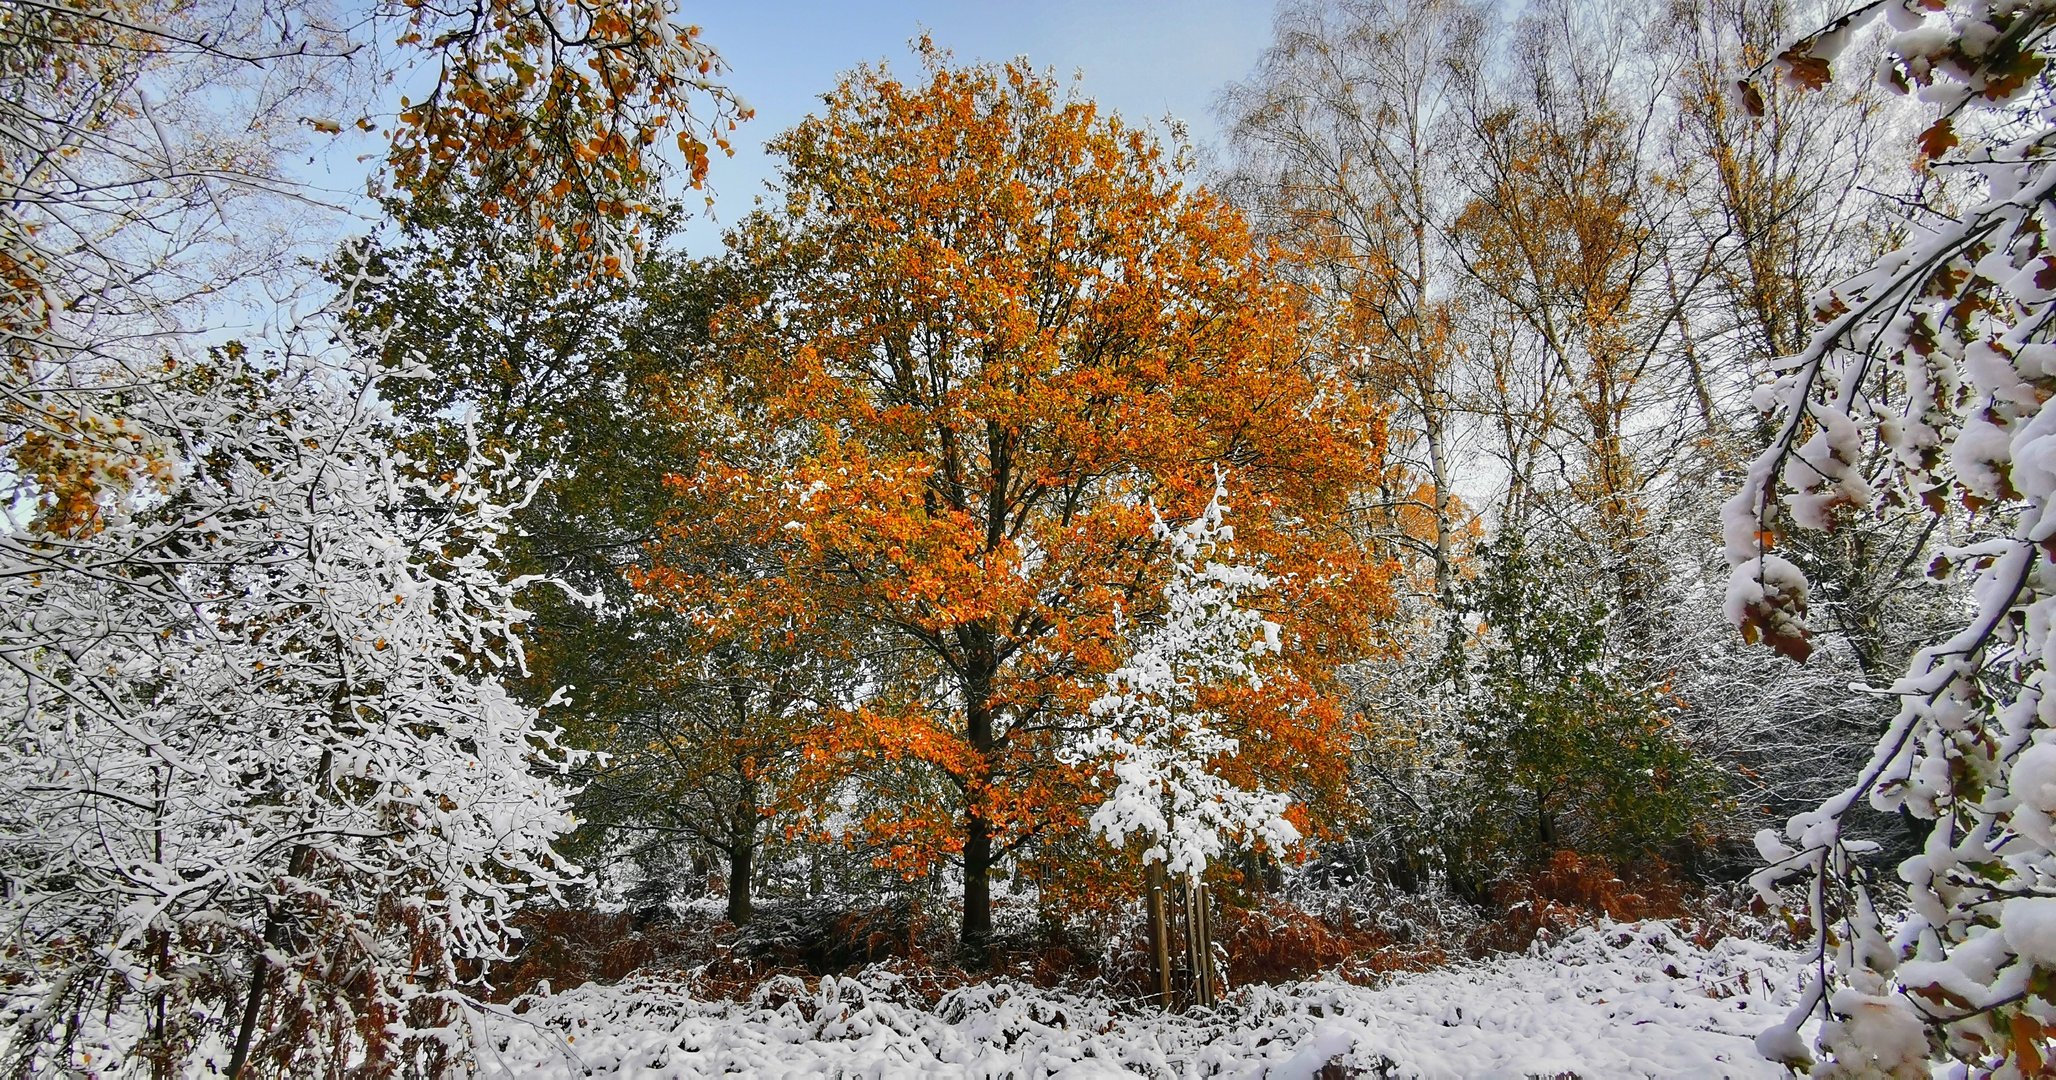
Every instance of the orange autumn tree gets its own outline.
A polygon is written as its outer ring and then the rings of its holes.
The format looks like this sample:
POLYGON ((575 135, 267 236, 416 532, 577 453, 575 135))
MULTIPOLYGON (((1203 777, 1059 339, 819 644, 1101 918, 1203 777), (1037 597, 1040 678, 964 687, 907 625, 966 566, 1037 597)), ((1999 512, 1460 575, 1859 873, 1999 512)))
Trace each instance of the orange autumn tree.
MULTIPOLYGON (((1363 653, 1391 608, 1391 566, 1370 556, 1347 527, 1351 493, 1377 482, 1385 443, 1380 409, 1308 359, 1299 339, 1301 311, 1236 212, 1207 192, 1184 185, 1182 159, 1022 63, 958 68, 924 42, 925 79, 904 84, 883 69, 860 67, 824 98, 826 108, 771 144, 784 159, 781 196, 731 236, 732 254, 761 284, 719 317, 727 393, 776 434, 777 458, 746 469, 707 458, 682 483, 715 512, 676 516, 656 550, 702 550, 709 535, 777 554, 777 573, 652 575, 706 610, 788 626, 841 618, 873 629, 871 694, 849 703, 808 752, 821 774, 870 792, 869 838, 908 871, 954 856, 964 869, 962 942, 975 958, 991 935, 990 879, 996 867, 1034 840, 1077 834, 1094 801, 1091 770, 1065 764, 1058 751, 1090 725, 1086 705, 1123 658, 1124 639, 1161 599, 1162 541, 1152 535, 1151 503, 1170 519, 1191 519, 1211 498, 1217 465, 1232 478, 1238 547, 1277 579, 1260 606, 1288 628, 1286 653, 1312 687, 1332 686, 1333 667, 1363 653)), ((1340 795, 1346 745, 1338 709, 1273 710, 1250 755, 1270 785, 1314 806, 1340 795)))

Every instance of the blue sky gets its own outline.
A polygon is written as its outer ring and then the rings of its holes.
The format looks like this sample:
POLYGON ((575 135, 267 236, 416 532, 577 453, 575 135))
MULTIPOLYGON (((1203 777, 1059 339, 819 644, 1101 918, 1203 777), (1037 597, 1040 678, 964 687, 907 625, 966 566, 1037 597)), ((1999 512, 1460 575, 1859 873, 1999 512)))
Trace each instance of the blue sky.
POLYGON ((714 160, 710 177, 716 195, 712 216, 698 210, 684 237, 689 252, 706 256, 719 251, 719 231, 745 215, 773 169, 761 146, 813 110, 841 72, 861 62, 884 60, 901 73, 917 70, 907 43, 924 29, 961 61, 1002 60, 1021 55, 1067 79, 1077 73, 1084 93, 1131 121, 1155 121, 1168 114, 1185 121, 1196 143, 1217 140, 1214 97, 1227 82, 1246 76, 1269 40, 1273 7, 1270 0, 1051 0, 880 0, 731 2, 686 8, 681 17, 702 27, 703 40, 720 51, 731 67, 727 82, 756 110, 756 118, 740 128, 734 158, 714 160))

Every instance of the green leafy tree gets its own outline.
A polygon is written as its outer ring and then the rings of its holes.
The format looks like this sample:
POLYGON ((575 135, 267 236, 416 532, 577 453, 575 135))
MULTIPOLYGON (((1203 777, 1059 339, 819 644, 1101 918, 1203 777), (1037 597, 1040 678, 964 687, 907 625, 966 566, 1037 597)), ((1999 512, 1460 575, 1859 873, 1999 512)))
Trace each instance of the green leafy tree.
MULTIPOLYGON (((373 275, 351 316, 363 328, 390 329, 382 361, 396 370, 425 364, 430 377, 393 381, 388 396, 404 424, 403 447, 412 456, 454 473, 474 450, 515 457, 521 470, 542 478, 507 544, 512 570, 532 580, 523 595, 530 674, 518 691, 533 704, 558 699, 574 743, 604 753, 585 766, 576 854, 601 869, 624 858, 641 864, 636 895, 656 903, 670 896, 678 863, 717 853, 727 860, 731 920, 744 923, 753 912, 749 888, 780 771, 794 755, 778 721, 812 714, 807 668, 792 650, 746 648, 695 612, 642 604, 629 582, 660 513, 693 513, 666 479, 730 436, 705 357, 709 317, 732 278, 721 267, 671 256, 655 243, 624 277, 594 279, 545 256, 548 248, 522 224, 491 215, 476 199, 414 213, 361 259, 373 275)), ((734 562, 748 553, 722 549, 704 555, 734 562)))
POLYGON ((1664 691, 1610 656, 1606 597, 1556 557, 1528 549, 1517 539, 1502 539, 1480 549, 1480 574, 1458 590, 1458 612, 1475 626, 1452 623, 1448 678, 1457 686, 1453 742, 1461 759, 1461 782, 1451 787, 1453 822, 1442 834, 1453 876, 1476 887, 1494 870, 1538 863, 1559 849, 1629 860, 1659 855, 1690 835, 1717 792, 1713 775, 1670 726, 1664 691))

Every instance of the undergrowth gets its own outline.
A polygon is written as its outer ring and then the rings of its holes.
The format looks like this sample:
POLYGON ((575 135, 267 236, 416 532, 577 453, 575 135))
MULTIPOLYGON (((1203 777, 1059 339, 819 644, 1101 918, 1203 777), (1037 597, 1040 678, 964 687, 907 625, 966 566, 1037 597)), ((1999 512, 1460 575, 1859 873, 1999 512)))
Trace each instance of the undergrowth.
MULTIPOLYGON (((525 994, 657 974, 677 979, 707 999, 745 1000, 781 984, 806 985, 819 978, 882 965, 930 1000, 997 974, 1045 988, 1087 989, 1134 1002, 1150 996, 1149 948, 1138 904, 1126 898, 1063 913, 1019 911, 989 946, 989 963, 975 970, 964 964, 954 936, 955 910, 903 900, 879 906, 815 898, 765 904, 752 924, 738 929, 703 906, 627 914, 568 907, 531 911, 517 922, 523 938, 515 957, 489 972, 495 1000, 511 1001, 525 994)), ((1726 894, 1692 886, 1660 861, 1625 869, 1602 858, 1561 850, 1543 866, 1496 883, 1489 908, 1472 907, 1446 896, 1426 896, 1365 887, 1258 892, 1224 889, 1215 932, 1217 958, 1229 986, 1285 983, 1323 975, 1361 984, 1452 962, 1523 950, 1604 920, 1671 919, 1702 948, 1744 926, 1759 934, 1765 929, 1726 894)))

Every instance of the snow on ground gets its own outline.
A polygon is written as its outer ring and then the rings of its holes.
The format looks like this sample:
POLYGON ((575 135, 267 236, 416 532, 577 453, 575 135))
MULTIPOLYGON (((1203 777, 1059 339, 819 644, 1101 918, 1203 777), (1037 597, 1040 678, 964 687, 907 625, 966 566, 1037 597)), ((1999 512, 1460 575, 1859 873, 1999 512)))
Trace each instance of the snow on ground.
POLYGON ((852 978, 823 978, 813 990, 794 980, 773 980, 749 1002, 696 1001, 676 982, 646 979, 614 986, 592 985, 527 1001, 523 1013, 494 1015, 483 1023, 477 1048, 483 1077, 686 1078, 734 1074, 751 1077, 1161 1077, 1306 1078, 1332 1059, 1365 1076, 1482 1078, 1575 1075, 1584 1080, 1612 1077, 1781 1077, 1788 1073, 1755 1055, 1752 1036, 1782 1016, 1795 955, 1736 937, 1700 950, 1666 922, 1588 928, 1526 954, 1397 978, 1374 989, 1327 981, 1245 989, 1216 1012, 1172 1016, 1123 1006, 1108 998, 1059 993, 1005 981, 958 989, 927 1008, 895 972, 877 967, 852 978))

